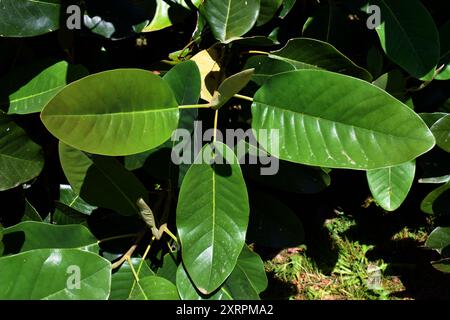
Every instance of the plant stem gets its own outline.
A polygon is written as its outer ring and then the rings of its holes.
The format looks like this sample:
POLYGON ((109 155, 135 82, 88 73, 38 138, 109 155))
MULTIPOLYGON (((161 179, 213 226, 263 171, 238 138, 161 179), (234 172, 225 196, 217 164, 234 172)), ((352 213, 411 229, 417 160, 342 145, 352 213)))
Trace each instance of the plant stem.
POLYGON ((251 50, 246 53, 250 54, 254 54, 263 55, 267 55, 267 56, 271 54, 268 52, 253 50, 251 50))
POLYGON ((253 102, 253 98, 246 96, 238 94, 235 94, 234 97, 240 99, 248 101, 253 102))
POLYGON ((215 143, 217 139, 218 122, 219 109, 215 111, 214 126, 214 131, 213 142, 215 143))
POLYGON ((185 105, 179 106, 179 109, 187 109, 204 108, 209 108, 212 106, 209 103, 207 104, 203 104, 189 105, 185 105))
POLYGON ((138 235, 137 233, 130 233, 132 234, 127 234, 115 236, 102 239, 97 242, 99 244, 104 242, 111 241, 119 239, 130 238, 134 237, 138 235))

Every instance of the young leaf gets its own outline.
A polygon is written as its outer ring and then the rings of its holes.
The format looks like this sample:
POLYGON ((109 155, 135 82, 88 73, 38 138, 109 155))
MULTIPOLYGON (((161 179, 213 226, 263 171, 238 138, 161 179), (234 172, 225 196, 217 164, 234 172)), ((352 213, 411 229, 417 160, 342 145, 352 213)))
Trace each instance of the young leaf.
POLYGON ((215 93, 211 102, 212 109, 218 110, 226 103, 236 94, 240 92, 250 81, 254 73, 254 69, 248 69, 231 76, 223 81, 215 93))
POLYGON ((91 75, 68 85, 47 104, 41 114, 41 119, 49 131, 63 142, 78 149, 91 153, 114 156, 134 154, 152 149, 160 145, 170 138, 171 134, 178 126, 179 115, 178 104, 169 85, 160 78, 148 71, 136 69, 119 69, 91 75))
POLYGON ((216 39, 224 43, 227 43, 247 33, 253 27, 257 20, 260 7, 259 0, 248 0, 244 1, 240 0, 209 0, 204 2, 200 8, 202 13, 205 17, 216 39))
POLYGON ((30 140, 23 129, 21 128, 7 116, 0 112, 0 191, 11 189, 34 178, 39 175, 44 165, 44 159, 41 147, 30 140))
POLYGON ((439 35, 433 19, 423 4, 419 0, 399 1, 373 0, 369 4, 379 6, 381 10, 381 24, 375 28, 379 37, 384 51, 389 58, 413 76, 425 80, 431 80, 434 74, 434 70, 440 58, 440 46, 439 35))
POLYGON ((298 38, 289 40, 285 47, 277 51, 273 51, 269 56, 271 58, 283 61, 288 63, 296 69, 323 69, 356 77, 364 80, 371 81, 372 77, 368 71, 358 66, 334 47, 328 43, 318 40, 306 38, 298 38))
POLYGON ((203 148, 198 157, 187 173, 181 187, 177 211, 177 223, 178 233, 181 241, 183 262, 190 276, 199 290, 205 294, 210 293, 217 289, 231 273, 244 244, 249 215, 249 205, 246 187, 239 164, 232 150, 222 143, 217 142, 213 145, 217 156, 224 164, 216 163, 212 164, 206 163, 206 157, 210 157, 213 150, 212 145, 207 145, 203 148))
POLYGON ((73 249, 38 249, 10 256, 0 258, 0 269, 2 273, 0 280, 0 299, 9 300, 105 300, 109 297, 111 276, 111 266, 110 262, 94 253, 73 249))
POLYGON ((330 168, 377 169, 405 163, 432 149, 435 143, 434 137, 421 118, 406 106, 382 90, 364 81, 331 72, 314 70, 300 70, 277 75, 269 79, 255 94, 252 109, 254 133, 263 148, 273 155, 284 160, 305 164, 330 168), (278 134, 272 131, 267 132, 259 129, 277 130, 278 134))
POLYGON ((1 9, 0 14, 0 37, 30 37, 39 35, 59 29, 61 6, 61 0, 0 0, 0 5, 1 9))
POLYGON ((394 211, 399 208, 406 198, 411 188, 414 181, 416 166, 414 160, 397 166, 386 168, 367 171, 367 178, 370 189, 377 203, 384 209, 388 211, 394 211))

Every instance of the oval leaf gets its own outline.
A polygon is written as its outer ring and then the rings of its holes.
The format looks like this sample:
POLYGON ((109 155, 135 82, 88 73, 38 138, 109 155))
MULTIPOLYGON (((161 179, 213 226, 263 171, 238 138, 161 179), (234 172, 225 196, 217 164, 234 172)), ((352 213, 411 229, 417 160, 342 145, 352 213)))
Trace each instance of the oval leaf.
POLYGON ((205 294, 213 292, 221 285, 234 269, 237 259, 244 245, 249 216, 249 205, 246 187, 239 164, 231 149, 221 143, 215 143, 217 158, 223 155, 223 159, 226 164, 209 164, 202 161, 202 156, 206 157, 211 155, 212 149, 211 145, 206 145, 201 151, 199 156, 188 171, 181 187, 177 211, 177 227, 182 246, 182 257, 187 270, 198 289, 205 294), (220 156, 218 150, 223 150, 220 156))
POLYGON ((414 179, 416 167, 415 162, 411 161, 401 165, 392 167, 367 171, 367 178, 371 192, 377 203, 384 209, 388 211, 394 211, 399 208, 406 198, 412 186, 414 179))
POLYGON ((431 80, 434 74, 434 70, 440 58, 440 46, 439 35, 433 19, 423 4, 419 0, 398 1, 372 0, 370 5, 378 5, 381 10, 381 16, 382 20, 380 25, 375 27, 384 51, 389 58, 404 69, 414 77, 426 80, 431 80))
POLYGON ((68 85, 49 102, 41 113, 41 119, 49 131, 59 139, 69 145, 81 150, 92 153, 112 156, 136 154, 156 147, 167 141, 178 125, 179 114, 177 102, 168 84, 159 77, 148 71, 135 69, 120 69, 100 73, 89 76, 68 85))
POLYGON ((253 119, 252 124, 255 135, 265 150, 281 159, 304 164, 332 168, 375 169, 397 165, 410 161, 433 148, 435 142, 431 132, 421 118, 406 106, 382 90, 364 81, 331 72, 311 70, 289 72, 272 77, 257 91, 252 108, 253 119), (267 137, 267 131, 272 129, 279 131, 268 131, 274 137, 267 137))
POLYGON ((248 0, 244 1, 238 0, 209 0, 204 2, 200 8, 202 13, 205 17, 216 39, 224 43, 227 43, 247 33, 254 25, 258 19, 260 5, 258 0, 248 0))
POLYGON ((11 300, 35 300, 39 299, 52 300, 106 300, 109 296, 111 276, 111 266, 110 262, 96 254, 75 249, 39 249, 11 256, 0 258, 0 269, 2 273, 0 280, 0 299, 11 300), (79 271, 79 278, 74 274, 79 271), (76 277, 69 279, 71 275, 76 277))

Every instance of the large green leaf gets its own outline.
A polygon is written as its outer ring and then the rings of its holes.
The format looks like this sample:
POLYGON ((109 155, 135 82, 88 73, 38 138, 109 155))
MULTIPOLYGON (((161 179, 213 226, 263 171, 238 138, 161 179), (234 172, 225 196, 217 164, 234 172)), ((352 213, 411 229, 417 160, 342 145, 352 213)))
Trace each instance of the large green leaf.
POLYGON ((217 142, 214 146, 217 163, 211 164, 206 161, 213 151, 212 145, 207 145, 203 148, 198 157, 187 173, 181 187, 177 211, 177 227, 182 246, 182 253, 183 261, 190 276, 200 291, 206 294, 214 291, 221 285, 234 269, 237 259, 244 245, 249 216, 249 205, 246 187, 239 164, 232 150, 222 143, 217 142))
POLYGON ((89 251, 98 252, 98 247, 97 240, 86 227, 79 225, 70 225, 60 226, 44 223, 31 221, 27 221, 5 229, 3 231, 4 254, 15 254, 36 249, 69 248, 78 248, 89 251))
POLYGON ((371 192, 377 203, 384 209, 388 211, 394 211, 399 208, 406 198, 412 186, 414 180, 416 167, 415 162, 411 161, 404 164, 392 167, 367 171, 367 178, 371 192))
POLYGON ((148 276, 139 280, 130 295, 130 300, 179 300, 177 288, 174 284, 167 280, 163 278, 156 276, 148 276))
POLYGON ((401 0, 397 1, 387 0, 370 0, 370 5, 378 5, 381 10, 381 24, 376 29, 384 51, 390 59, 410 73, 413 77, 429 80, 433 77, 435 68, 440 58, 440 46, 439 35, 433 19, 423 4, 417 0, 401 0))
MULTIPOLYGON (((126 260, 122 265, 117 271, 112 274, 111 283, 111 293, 109 297, 110 300, 124 300, 128 299, 131 293, 135 279, 129 263, 126 260)), ((142 278, 154 275, 154 273, 145 262, 142 265, 139 276, 142 278)), ((142 258, 131 258, 131 261, 136 272, 137 271, 142 261, 142 258)))
POLYGON ((119 69, 91 75, 68 85, 49 102, 41 113, 41 119, 50 132, 65 143, 81 150, 92 153, 106 155, 129 155, 149 150, 162 144, 169 138, 178 125, 179 114, 177 102, 169 85, 159 77, 148 71, 136 69, 119 69))
POLYGON ((74 192, 91 205, 107 208, 114 210, 120 214, 128 216, 134 215, 139 212, 136 202, 139 198, 143 198, 147 202, 148 200, 147 191, 140 181, 130 172, 125 169, 116 158, 97 156, 89 157, 83 152, 66 145, 60 141, 59 148, 59 154, 62 167, 65 174, 74 192))
POLYGON ((325 71, 311 70, 300 70, 277 75, 269 79, 255 94, 252 109, 253 118, 252 125, 254 132, 263 148, 273 155, 285 160, 305 164, 331 168, 376 169, 397 165, 410 161, 434 147, 435 139, 421 118, 406 106, 382 90, 366 82, 350 77, 325 71), (278 135, 274 132, 266 131, 273 129, 278 130, 278 135))
POLYGON ((202 13, 205 17, 216 39, 222 42, 227 43, 238 38, 248 32, 253 27, 257 20, 260 7, 259 0, 247 0, 243 2, 242 0, 209 0, 204 2, 200 8, 202 13))
POLYGON ((104 300, 108 298, 110 290, 111 272, 111 266, 110 262, 96 254, 75 249, 40 249, 0 258, 0 269, 2 273, 0 280, 0 299, 15 300, 35 300, 39 299, 52 300, 104 300), (80 271, 78 284, 77 282, 76 271, 80 271))
POLYGON ((229 300, 233 299, 238 300, 259 300, 259 294, 266 289, 268 283, 263 262, 259 256, 244 246, 244 247, 239 257, 235 268, 222 286, 213 293, 209 295, 205 295, 197 290, 182 264, 178 268, 176 277, 178 292, 183 300, 229 300))
POLYGON ((13 188, 34 178, 40 174, 44 164, 44 159, 41 147, 29 139, 24 130, 17 125, 7 116, 0 112, 0 191, 13 188))
POLYGON ((364 80, 371 81, 372 77, 368 71, 358 66, 334 47, 328 43, 318 40, 306 38, 299 38, 289 40, 285 47, 277 51, 273 51, 269 56, 271 58, 281 60, 290 64, 296 69, 323 69, 356 77, 364 80))
POLYGON ((59 27, 61 7, 61 0, 0 0, 0 37, 27 37, 41 35, 58 29, 59 27))
POLYGON ((88 74, 87 70, 83 67, 79 65, 69 65, 66 61, 61 61, 45 67, 42 62, 34 65, 19 68, 12 73, 8 74, 0 80, 0 82, 5 84, 0 90, 0 99, 7 99, 7 101, 1 101, 0 104, 8 107, 8 114, 24 114, 40 112, 47 103, 67 84, 88 74), (17 84, 26 81, 27 81, 23 86, 16 88, 17 84), (31 79, 26 80, 31 76, 31 79))
POLYGON ((448 152, 450 152, 450 115, 446 115, 446 116, 437 121, 431 128, 431 130, 435 136, 437 145, 444 150, 448 152))

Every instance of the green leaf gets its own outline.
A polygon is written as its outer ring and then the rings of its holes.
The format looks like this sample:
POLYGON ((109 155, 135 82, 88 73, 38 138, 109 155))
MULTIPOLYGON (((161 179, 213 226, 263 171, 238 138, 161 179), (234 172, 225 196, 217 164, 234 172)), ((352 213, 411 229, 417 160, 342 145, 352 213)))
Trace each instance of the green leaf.
POLYGON ((259 294, 266 289, 268 282, 263 263, 260 257, 245 246, 244 247, 239 257, 235 268, 222 286, 216 291, 209 295, 205 295, 198 291, 193 284, 182 264, 178 267, 177 274, 177 288, 182 300, 259 300, 259 294))
POLYGON ((254 73, 254 69, 249 69, 240 72, 231 76, 223 81, 215 93, 211 102, 211 105, 214 110, 218 110, 230 100, 233 96, 241 91, 250 81, 254 73))
POLYGON ((7 84, 0 89, 0 98, 9 94, 7 101, 2 101, 0 106, 7 106, 9 114, 26 114, 40 112, 49 101, 67 84, 82 77, 87 75, 88 71, 83 67, 79 65, 69 65, 66 61, 61 61, 48 66, 42 62, 24 67, 19 68, 13 72, 0 79, 0 82, 7 84), (23 86, 17 88, 18 84, 27 81, 23 86), (30 75, 34 76, 29 79, 30 75))
POLYGON ((60 0, 0 0, 0 37, 29 37, 44 34, 59 29, 59 24, 61 8, 60 0))
POLYGON ((167 82, 172 90, 179 105, 185 105, 196 104, 200 98, 201 82, 201 78, 200 71, 197 65, 194 61, 189 60, 178 64, 171 69, 164 75, 163 80, 167 82))
POLYGON ((29 221, 43 222, 42 218, 39 213, 27 199, 25 199, 25 205, 24 214, 20 222, 29 221))
POLYGON ((204 2, 200 8, 201 12, 205 17, 210 27, 215 38, 223 43, 227 43, 242 36, 249 31, 256 23, 259 13, 259 0, 247 0, 243 2, 240 0, 209 0, 204 2))
POLYGON ((43 153, 41 147, 29 139, 24 130, 17 125, 7 116, 0 112, 0 191, 8 190, 28 181, 38 176, 43 168, 44 162, 43 153))
POLYGON ((394 211, 399 208, 406 198, 411 188, 414 181, 416 166, 414 161, 411 161, 404 164, 392 167, 367 171, 367 178, 371 192, 377 203, 384 209, 388 211, 394 211))
POLYGON ((263 148, 274 156, 287 161, 330 168, 344 168, 369 170, 398 165, 412 160, 433 148, 435 142, 431 132, 421 118, 406 106, 382 90, 364 81, 331 72, 314 70, 300 70, 277 75, 269 79, 255 94, 252 109, 253 118, 252 125, 254 133, 263 148), (278 130, 278 135, 273 131, 260 131, 260 129, 271 130, 278 130))
POLYGON ((111 276, 111 266, 110 262, 96 254, 75 249, 40 249, 0 258, 0 270, 2 270, 2 277, 0 277, 0 299, 9 300, 35 300, 39 299, 52 300, 106 300, 109 296, 111 276), (77 288, 76 270, 80 271, 79 288, 77 288))
MULTIPOLYGON (((152 20, 141 32, 151 32, 161 30, 171 26, 176 22, 175 19, 180 20, 184 13, 182 9, 190 9, 185 0, 176 0, 169 2, 162 0, 156 0, 156 10, 154 16, 152 20)), ((197 8, 201 4, 202 0, 191 0, 192 4, 197 8)))
MULTIPOLYGON (((111 293, 108 300, 124 300, 128 299, 131 293, 135 279, 130 266, 126 260, 122 265, 117 271, 112 274, 111 283, 111 293)), ((151 276, 155 274, 144 261, 139 276, 143 278, 144 277, 151 276)), ((142 260, 141 258, 131 258, 132 263, 135 271, 137 271, 142 260)))
POLYGON ((146 202, 148 201, 147 192, 145 188, 139 180, 130 172, 125 169, 116 159, 107 157, 95 156, 89 157, 81 151, 70 147, 60 142, 59 149, 59 154, 62 167, 65 174, 74 192, 91 205, 111 209, 122 215, 129 216, 136 215, 139 211, 135 202, 142 197, 146 202))
POLYGON ((64 205, 86 215, 90 215, 97 207, 90 205, 83 200, 77 193, 73 191, 70 185, 60 185, 60 196, 59 203, 64 205))
POLYGON ((162 266, 158 269, 157 274, 157 276, 162 277, 172 282, 172 283, 176 283, 176 275, 178 267, 178 264, 176 258, 173 253, 167 253, 164 257, 162 266))
POLYGON ((248 197, 246 187, 238 161, 231 149, 218 141, 214 146, 210 145, 205 146, 187 173, 181 187, 177 211, 177 227, 182 246, 182 254, 183 262, 189 274, 200 291, 206 294, 214 291, 221 285, 230 274, 234 268, 245 241, 245 236, 248 224, 249 212, 248 197), (217 163, 210 164, 206 158, 211 157, 214 147, 217 163))
POLYGON ((446 115, 446 116, 437 121, 431 128, 431 130, 436 138, 436 142, 439 147, 447 152, 450 152, 450 115, 446 115))
POLYGON ((283 2, 283 6, 282 10, 279 15, 280 18, 284 19, 289 13, 293 8, 296 3, 297 0, 284 0, 283 2))
POLYGON ((389 58, 413 76, 425 80, 431 80, 434 74, 434 70, 440 58, 440 52, 439 35, 433 19, 423 4, 419 0, 398 1, 376 0, 371 0, 370 4, 379 6, 381 10, 381 16, 382 22, 376 29, 378 35, 383 49, 389 58))
POLYGON ((41 118, 44 124, 50 132, 63 142, 78 149, 91 153, 114 156, 134 154, 152 149, 160 145, 170 138, 171 134, 178 126, 179 113, 176 100, 168 84, 159 77, 148 71, 136 69, 119 69, 91 75, 68 85, 53 98, 45 107, 41 114, 41 118))
POLYGON ((254 68, 255 71, 252 77, 252 81, 259 85, 263 85, 265 81, 274 75, 285 72, 295 70, 294 66, 288 63, 281 60, 276 60, 269 58, 265 56, 255 56, 248 59, 244 69, 254 68))
POLYGON ((450 273, 450 259, 443 259, 438 261, 432 262, 432 266, 436 269, 442 272, 449 273, 450 273))
POLYGON ((251 207, 250 220, 247 237, 248 242, 271 248, 286 248, 300 246, 304 241, 304 229, 302 223, 294 212, 283 203, 276 198, 267 193, 259 192, 252 192, 250 195, 250 203, 251 207))
POLYGON ((281 60, 290 64, 296 69, 323 69, 356 77, 364 80, 371 81, 372 77, 368 71, 358 66, 334 47, 328 43, 318 40, 306 38, 298 38, 289 40, 285 47, 277 51, 270 52, 269 58, 281 60))
POLYGON ((430 129, 438 120, 439 120, 447 115, 448 115, 448 113, 440 112, 435 112, 433 113, 420 113, 419 115, 425 122, 430 129))
POLYGON ((177 289, 175 285, 169 281, 163 278, 156 276, 149 276, 139 280, 131 293, 129 300, 179 300, 177 289))
POLYGON ((257 26, 260 26, 265 24, 269 22, 276 14, 278 10, 283 3, 285 1, 281 0, 260 0, 260 10, 259 15, 257 21, 257 26))
POLYGON ((438 198, 449 190, 450 190, 450 181, 448 181, 448 182, 429 193, 424 199, 421 204, 421 210, 426 213, 431 214, 436 214, 435 209, 433 205, 438 198))
POLYGON ((450 227, 438 227, 430 234, 425 244, 427 247, 440 251, 450 245, 450 227))
POLYGON ((97 240, 86 227, 79 225, 70 225, 60 226, 44 223, 31 221, 27 221, 5 229, 3 231, 4 254, 15 254, 20 252, 24 252, 36 249, 76 248, 94 252, 98 252, 98 247, 97 240))
POLYGON ((382 89, 401 101, 406 101, 406 80, 400 70, 394 70, 380 76, 380 77, 373 82, 373 84, 382 89))

